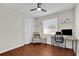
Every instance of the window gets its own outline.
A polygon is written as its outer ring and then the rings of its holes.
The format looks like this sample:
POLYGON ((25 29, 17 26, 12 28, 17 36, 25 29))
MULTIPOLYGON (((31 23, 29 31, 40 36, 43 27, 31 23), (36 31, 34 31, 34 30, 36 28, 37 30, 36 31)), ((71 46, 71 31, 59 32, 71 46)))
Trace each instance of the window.
POLYGON ((55 19, 51 19, 43 21, 43 33, 46 34, 55 34, 57 30, 57 18, 53 18, 55 19))

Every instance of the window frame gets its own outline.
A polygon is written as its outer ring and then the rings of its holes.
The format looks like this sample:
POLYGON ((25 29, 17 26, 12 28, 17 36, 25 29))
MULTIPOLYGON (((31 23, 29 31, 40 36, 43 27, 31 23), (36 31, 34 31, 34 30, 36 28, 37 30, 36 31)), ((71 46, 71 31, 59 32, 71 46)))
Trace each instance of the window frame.
POLYGON ((48 35, 52 35, 56 33, 57 30, 58 32, 58 18, 52 18, 52 19, 47 19, 43 21, 43 34, 48 35), (44 28, 44 22, 47 21, 53 21, 53 19, 55 19, 56 21, 56 28, 54 33, 45 33, 44 30, 45 26, 44 28))

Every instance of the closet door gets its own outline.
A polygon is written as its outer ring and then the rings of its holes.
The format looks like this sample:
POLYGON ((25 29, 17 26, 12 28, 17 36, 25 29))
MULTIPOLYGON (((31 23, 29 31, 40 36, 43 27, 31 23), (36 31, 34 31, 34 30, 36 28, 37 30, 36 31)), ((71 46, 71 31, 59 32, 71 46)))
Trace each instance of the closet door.
POLYGON ((34 19, 30 17, 26 17, 25 20, 25 44, 28 44, 32 42, 32 37, 34 30, 34 19))

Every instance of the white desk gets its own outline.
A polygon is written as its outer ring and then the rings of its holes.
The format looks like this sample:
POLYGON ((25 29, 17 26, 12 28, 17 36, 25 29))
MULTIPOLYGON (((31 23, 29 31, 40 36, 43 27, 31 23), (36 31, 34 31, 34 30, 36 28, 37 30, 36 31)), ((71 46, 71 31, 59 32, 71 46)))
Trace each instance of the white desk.
POLYGON ((69 40, 77 40, 72 36, 67 36, 63 35, 64 39, 69 40))
POLYGON ((77 39, 76 39, 72 36, 65 36, 63 35, 65 42, 66 45, 66 41, 69 41, 67 40, 72 41, 72 50, 73 48, 76 53, 77 49, 77 39))
MULTIPOLYGON (((77 51, 77 39, 74 38, 76 37, 70 36, 65 36, 63 35, 65 46, 65 48, 67 44, 66 43, 67 41, 71 41, 72 43, 72 48, 76 53, 77 51)), ((51 36, 51 44, 54 43, 54 36, 51 36)))

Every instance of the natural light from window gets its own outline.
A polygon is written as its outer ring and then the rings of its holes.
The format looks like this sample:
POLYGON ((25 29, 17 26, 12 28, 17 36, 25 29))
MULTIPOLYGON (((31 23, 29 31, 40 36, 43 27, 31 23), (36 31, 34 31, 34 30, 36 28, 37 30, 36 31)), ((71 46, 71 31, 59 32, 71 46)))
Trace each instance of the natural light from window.
POLYGON ((57 18, 53 18, 55 19, 44 20, 43 23, 43 33, 46 34, 55 34, 57 30, 57 18))

